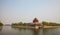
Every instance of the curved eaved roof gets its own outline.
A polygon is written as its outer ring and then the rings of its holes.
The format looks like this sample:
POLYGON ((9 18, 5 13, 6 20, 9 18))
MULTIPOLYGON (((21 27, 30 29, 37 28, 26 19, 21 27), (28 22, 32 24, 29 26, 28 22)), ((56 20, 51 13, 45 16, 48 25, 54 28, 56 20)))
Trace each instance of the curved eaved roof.
POLYGON ((34 18, 33 23, 35 22, 39 22, 37 18, 34 18))

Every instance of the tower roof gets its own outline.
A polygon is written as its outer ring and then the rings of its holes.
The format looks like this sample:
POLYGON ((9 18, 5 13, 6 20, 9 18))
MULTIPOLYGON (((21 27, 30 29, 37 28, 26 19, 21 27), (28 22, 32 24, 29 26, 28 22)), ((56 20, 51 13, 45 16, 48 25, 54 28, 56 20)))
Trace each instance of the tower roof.
POLYGON ((33 23, 35 22, 39 22, 37 18, 34 18, 33 23))

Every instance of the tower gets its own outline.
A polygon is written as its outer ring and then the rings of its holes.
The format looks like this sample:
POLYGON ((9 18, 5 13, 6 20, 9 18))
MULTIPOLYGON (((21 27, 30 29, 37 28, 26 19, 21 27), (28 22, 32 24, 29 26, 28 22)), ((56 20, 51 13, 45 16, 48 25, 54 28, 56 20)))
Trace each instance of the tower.
POLYGON ((37 18, 34 18, 33 22, 34 24, 38 24, 39 22, 37 18))
POLYGON ((39 29, 39 25, 38 27, 39 23, 39 22, 37 18, 34 18, 33 22, 34 24, 35 29, 39 29))

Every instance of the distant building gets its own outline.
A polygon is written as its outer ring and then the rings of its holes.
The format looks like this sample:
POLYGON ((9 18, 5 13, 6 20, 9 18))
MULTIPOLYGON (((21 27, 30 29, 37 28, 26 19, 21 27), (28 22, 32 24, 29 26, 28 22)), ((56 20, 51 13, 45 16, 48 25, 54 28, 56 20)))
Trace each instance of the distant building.
POLYGON ((38 22, 40 21, 36 18, 34 18, 33 21, 34 22, 29 25, 34 26, 42 26, 42 24, 38 22))
POLYGON ((37 18, 34 18, 33 22, 34 24, 38 24, 39 22, 37 18))

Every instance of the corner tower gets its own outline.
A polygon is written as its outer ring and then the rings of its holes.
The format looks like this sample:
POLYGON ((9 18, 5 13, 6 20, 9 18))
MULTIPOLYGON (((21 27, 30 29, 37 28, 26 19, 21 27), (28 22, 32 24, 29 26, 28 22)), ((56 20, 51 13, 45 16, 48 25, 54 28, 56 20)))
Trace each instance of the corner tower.
POLYGON ((36 18, 34 18, 33 23, 35 24, 39 24, 39 20, 36 18))

